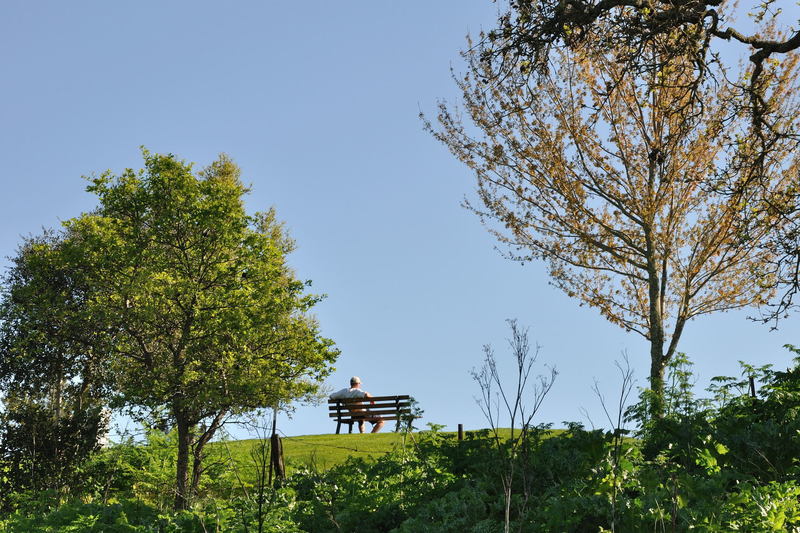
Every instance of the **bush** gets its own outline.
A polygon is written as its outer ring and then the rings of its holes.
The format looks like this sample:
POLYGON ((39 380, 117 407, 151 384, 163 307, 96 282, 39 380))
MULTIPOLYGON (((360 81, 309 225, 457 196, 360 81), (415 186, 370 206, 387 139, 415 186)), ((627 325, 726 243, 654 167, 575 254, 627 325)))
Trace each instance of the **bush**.
MULTIPOLYGON (((5 496, 15 492, 36 491, 47 492, 57 501, 75 491, 81 484, 83 464, 98 447, 98 433, 105 430, 100 407, 66 413, 54 420, 53 411, 43 404, 18 398, 11 402, 6 397, 6 408, 0 417, 0 464, 3 474, 0 478, 0 488, 5 496)), ((8 510, 9 503, 5 498, 2 505, 8 510)))
POLYGON ((800 531, 800 467, 795 457, 800 445, 800 360, 784 373, 744 366, 742 379, 717 378, 711 400, 695 400, 681 381, 690 379, 687 359, 675 366, 680 372, 667 403, 671 410, 659 420, 644 420, 636 439, 571 423, 565 431, 551 431, 545 426, 531 428, 512 454, 488 432, 469 432, 462 443, 433 426, 430 431, 408 435, 404 445, 374 460, 352 459, 324 471, 311 466, 300 469, 279 487, 265 486, 259 497, 250 471, 220 455, 214 471, 202 481, 202 497, 190 512, 172 513, 170 489, 175 447, 172 435, 150 431, 145 444, 123 443, 98 452, 80 468, 80 498, 58 507, 59 494, 49 490, 21 490, 5 499, 15 511, 0 522, 0 529, 12 532, 78 531, 163 532, 223 531, 256 533, 260 522, 263 533, 314 531, 495 533, 503 530, 506 496, 502 484, 502 468, 514 468, 510 523, 512 531, 540 532, 657 531, 800 531), (747 382, 754 373, 761 384, 758 398, 749 396, 747 382))

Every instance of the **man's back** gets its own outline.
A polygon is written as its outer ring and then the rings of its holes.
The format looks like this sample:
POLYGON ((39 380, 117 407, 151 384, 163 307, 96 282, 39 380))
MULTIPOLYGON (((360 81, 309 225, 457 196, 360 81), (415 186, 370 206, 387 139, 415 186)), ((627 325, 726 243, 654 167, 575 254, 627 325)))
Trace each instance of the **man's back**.
POLYGON ((351 387, 349 388, 345 388, 335 392, 330 395, 330 399, 339 399, 360 398, 368 397, 368 393, 358 388, 351 387))

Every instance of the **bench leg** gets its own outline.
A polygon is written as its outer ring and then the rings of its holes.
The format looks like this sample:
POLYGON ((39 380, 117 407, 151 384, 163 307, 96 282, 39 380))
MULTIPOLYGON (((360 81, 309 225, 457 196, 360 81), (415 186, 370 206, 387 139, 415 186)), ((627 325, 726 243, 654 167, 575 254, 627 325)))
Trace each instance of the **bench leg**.
POLYGON ((348 433, 352 434, 353 424, 352 420, 351 422, 348 423, 349 429, 348 433))
POLYGON ((341 421, 337 421, 337 423, 336 434, 340 434, 341 421))

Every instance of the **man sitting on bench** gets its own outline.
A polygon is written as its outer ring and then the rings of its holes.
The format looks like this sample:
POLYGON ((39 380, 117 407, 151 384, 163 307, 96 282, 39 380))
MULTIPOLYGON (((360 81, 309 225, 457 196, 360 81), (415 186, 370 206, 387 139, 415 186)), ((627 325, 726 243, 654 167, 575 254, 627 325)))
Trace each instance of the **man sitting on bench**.
MULTIPOLYGON (((361 385, 361 380, 357 375, 350 378, 350 387, 339 390, 330 395, 330 399, 335 400, 339 399, 360 398, 369 398, 373 396, 369 393, 360 389, 361 385)), ((359 408, 357 404, 349 406, 349 411, 353 414, 353 418, 359 418, 358 425, 360 433, 365 433, 365 426, 364 422, 368 421, 373 424, 372 433, 378 433, 385 423, 379 416, 369 417, 367 414, 360 418, 357 412, 365 410, 363 408, 359 408)))

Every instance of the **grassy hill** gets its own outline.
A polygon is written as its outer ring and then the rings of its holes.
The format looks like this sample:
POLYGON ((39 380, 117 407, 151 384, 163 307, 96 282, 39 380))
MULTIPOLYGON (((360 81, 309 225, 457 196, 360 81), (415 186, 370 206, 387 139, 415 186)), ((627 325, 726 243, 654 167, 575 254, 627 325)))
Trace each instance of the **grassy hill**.
MULTIPOLYGON (((387 432, 374 434, 333 434, 307 435, 282 438, 287 475, 299 468, 308 467, 324 470, 341 463, 350 457, 375 458, 403 445, 404 433, 387 432)), ((253 463, 249 452, 259 441, 254 438, 223 443, 233 458, 241 465, 253 463)), ((412 441, 420 434, 414 433, 407 444, 412 445, 412 441)), ((456 434, 451 432, 441 433, 454 439, 456 434)), ((508 435, 511 430, 501 429, 501 434, 508 435)), ((222 442, 215 445, 222 446, 222 442)))
MULTIPOLYGON (((343 462, 350 456, 369 458, 385 454, 397 446, 402 446, 403 433, 355 434, 331 434, 296 436, 283 438, 284 456, 288 473, 297 468, 305 466, 313 466, 319 469, 324 470, 343 462)), ((233 458, 240 463, 249 461, 250 449, 260 441, 254 439, 226 442, 233 458)))

